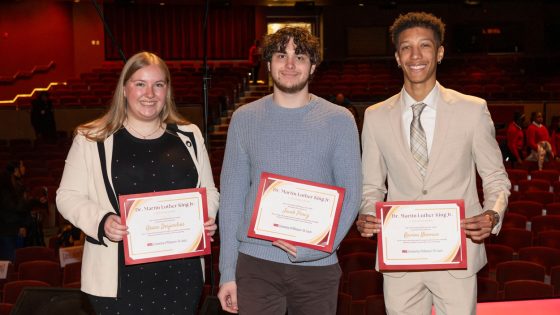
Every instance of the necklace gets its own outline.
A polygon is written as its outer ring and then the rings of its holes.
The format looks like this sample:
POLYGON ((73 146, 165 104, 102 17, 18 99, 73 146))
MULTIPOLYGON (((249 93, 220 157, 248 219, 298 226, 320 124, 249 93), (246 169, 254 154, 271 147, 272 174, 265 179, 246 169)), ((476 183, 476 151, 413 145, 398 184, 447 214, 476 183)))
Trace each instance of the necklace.
POLYGON ((144 139, 146 139, 153 135, 160 130, 161 126, 162 128, 161 124, 158 125, 155 130, 154 130, 150 133, 146 135, 145 135, 141 133, 137 130, 129 123, 127 123, 125 127, 128 127, 137 134, 141 136, 144 139))

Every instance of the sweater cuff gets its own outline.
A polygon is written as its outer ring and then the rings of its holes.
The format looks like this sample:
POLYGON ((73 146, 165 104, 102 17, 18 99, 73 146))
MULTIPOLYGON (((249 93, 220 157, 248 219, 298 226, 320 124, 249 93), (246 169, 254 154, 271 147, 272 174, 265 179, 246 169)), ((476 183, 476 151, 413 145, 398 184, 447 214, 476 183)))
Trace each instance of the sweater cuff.
POLYGON ((233 269, 231 269, 226 270, 220 270, 220 279, 219 284, 220 286, 224 284, 225 283, 232 281, 236 281, 235 274, 235 270, 233 269))

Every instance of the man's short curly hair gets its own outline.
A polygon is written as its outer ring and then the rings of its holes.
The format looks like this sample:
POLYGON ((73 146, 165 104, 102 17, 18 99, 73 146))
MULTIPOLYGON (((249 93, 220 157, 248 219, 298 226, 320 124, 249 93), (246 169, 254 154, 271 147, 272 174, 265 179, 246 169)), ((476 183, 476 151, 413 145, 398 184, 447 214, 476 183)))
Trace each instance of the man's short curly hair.
POLYGON ((266 62, 270 62, 274 53, 285 52, 289 40, 293 38, 294 43, 296 47, 296 54, 304 54, 309 56, 312 65, 319 65, 321 61, 320 48, 320 42, 318 38, 305 29, 300 27, 283 27, 273 34, 267 35, 264 39, 262 48, 263 54, 263 58, 266 62))
POLYGON ((392 25, 389 30, 390 31, 393 44, 397 47, 399 39, 400 34, 404 31, 408 29, 416 27, 420 27, 427 28, 433 30, 435 37, 437 46, 440 46, 444 42, 445 25, 442 20, 432 14, 424 12, 410 12, 404 15, 401 15, 396 19, 392 25))

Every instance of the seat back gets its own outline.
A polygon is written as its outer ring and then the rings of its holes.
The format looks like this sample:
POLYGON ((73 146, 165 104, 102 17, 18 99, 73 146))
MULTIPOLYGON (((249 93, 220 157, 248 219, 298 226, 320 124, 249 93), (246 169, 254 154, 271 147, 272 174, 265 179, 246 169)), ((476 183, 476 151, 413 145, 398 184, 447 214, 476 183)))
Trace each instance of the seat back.
POLYGON ((507 300, 534 299, 552 298, 554 294, 554 290, 552 285, 543 282, 532 280, 513 280, 505 283, 504 288, 504 298, 507 300))
POLYGON ((487 264, 490 271, 495 271, 497 263, 508 261, 512 261, 514 256, 514 250, 509 246, 501 244, 497 244, 487 243, 485 245, 487 260, 487 264))
POLYGON ((384 301, 384 296, 382 295, 371 295, 366 298, 365 307, 365 314, 385 314, 386 312, 384 301))
POLYGON ((352 300, 361 300, 365 299, 368 295, 383 295, 383 275, 379 272, 375 270, 360 270, 348 273, 348 293, 352 296, 352 300))
POLYGON ((534 245, 538 246, 542 246, 551 248, 560 249, 560 230, 549 230, 547 231, 539 232, 534 242, 534 245))
POLYGON ((545 231, 556 230, 560 230, 560 215, 547 215, 545 216, 535 217, 531 219, 531 230, 535 239, 539 233, 545 231))
POLYGON ((477 277, 477 301, 480 302, 490 301, 494 301, 498 299, 498 290, 499 284, 496 280, 489 278, 477 277))
POLYGON ((361 237, 363 238, 356 238, 344 239, 341 243, 337 251, 337 255, 340 257, 344 256, 348 254, 356 253, 360 252, 367 253, 376 253, 377 246, 377 242, 370 239, 368 239, 361 237))
POLYGON ((560 250, 541 246, 534 246, 530 247, 522 248, 519 251, 519 259, 525 261, 529 261, 537 263, 545 268, 546 273, 549 274, 552 266, 560 265, 560 250))
POLYGON ((68 264, 63 268, 62 277, 62 283, 65 287, 68 284, 81 281, 81 268, 82 264, 81 262, 77 262, 75 263, 68 264))
POLYGON ((339 262, 344 275, 346 280, 349 273, 353 271, 364 270, 374 270, 375 264, 376 254, 370 253, 354 253, 340 257, 339 262))
POLYGON ((16 304, 17 299, 24 287, 49 287, 50 285, 46 282, 34 280, 15 280, 17 281, 12 281, 5 283, 4 288, 3 294, 3 298, 2 302, 5 303, 16 304))
POLYGON ((521 248, 531 246, 532 244, 532 236, 531 232, 524 229, 512 228, 503 228, 497 236, 492 237, 492 241, 497 244, 507 245, 512 248, 516 252, 521 248))
POLYGON ((19 280, 37 280, 45 282, 52 286, 61 286, 61 271, 60 267, 58 263, 52 261, 40 260, 35 261, 29 261, 21 263, 19 267, 19 280))
POLYGON ((534 280, 544 282, 545 274, 545 267, 533 262, 523 261, 510 261, 508 262, 502 262, 497 264, 496 269, 496 279, 498 282, 501 290, 503 288, 505 283, 509 281, 518 280, 534 280))
POLYGON ((544 207, 544 205, 542 202, 526 200, 519 200, 517 201, 513 201, 508 204, 508 214, 513 213, 520 214, 528 218, 542 215, 542 211, 544 207))
POLYGON ((19 271, 19 265, 24 262, 29 261, 38 260, 42 260, 57 261, 57 258, 53 249, 45 247, 39 246, 32 246, 30 247, 25 247, 16 249, 15 254, 14 263, 16 271, 19 271))

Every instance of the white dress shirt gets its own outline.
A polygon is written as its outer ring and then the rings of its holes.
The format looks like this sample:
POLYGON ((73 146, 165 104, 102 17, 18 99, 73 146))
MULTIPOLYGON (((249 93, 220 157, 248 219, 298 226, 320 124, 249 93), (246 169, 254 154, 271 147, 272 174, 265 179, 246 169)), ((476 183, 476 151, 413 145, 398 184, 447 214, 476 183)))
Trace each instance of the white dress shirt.
POLYGON ((438 91, 438 81, 436 84, 424 100, 416 101, 409 95, 403 87, 402 92, 405 106, 402 109, 402 122, 404 138, 405 138, 409 148, 410 146, 410 127, 413 117, 412 105, 421 102, 427 105, 422 112, 420 116, 420 121, 426 135, 428 155, 430 154, 433 141, 436 119, 437 106, 436 102, 438 91))

